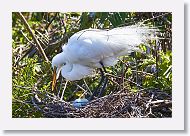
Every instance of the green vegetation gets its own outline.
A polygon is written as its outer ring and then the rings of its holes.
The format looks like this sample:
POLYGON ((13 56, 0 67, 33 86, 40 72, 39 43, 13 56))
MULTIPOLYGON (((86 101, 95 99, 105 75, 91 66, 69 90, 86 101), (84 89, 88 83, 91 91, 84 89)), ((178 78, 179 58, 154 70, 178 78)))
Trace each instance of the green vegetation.
MULTIPOLYGON (((43 117, 42 113, 38 110, 32 102, 32 98, 35 94, 34 91, 39 91, 41 95, 50 95, 57 92, 52 92, 51 90, 52 74, 51 61, 54 56, 61 51, 61 46, 66 43, 69 37, 78 31, 89 28, 108 29, 141 23, 148 25, 151 27, 156 27, 160 30, 159 34, 160 40, 158 41, 154 40, 150 41, 150 48, 142 44, 140 47, 144 53, 133 53, 129 56, 122 57, 116 66, 107 68, 108 75, 109 79, 105 95, 118 91, 125 88, 135 93, 142 89, 149 89, 160 90, 169 94, 172 94, 172 42, 171 38, 172 32, 172 17, 171 13, 163 13, 159 12, 155 13, 120 12, 122 13, 114 12, 110 13, 106 12, 88 12, 80 13, 76 12, 68 13, 48 13, 34 12, 32 13, 22 13, 35 35, 50 62, 45 61, 38 49, 31 35, 19 17, 17 13, 12 13, 12 87, 12 117, 17 118, 26 118, 43 117)), ((84 92, 80 89, 76 91, 77 85, 83 86, 84 80, 73 82, 68 82, 67 88, 64 95, 64 101, 72 101, 80 97, 84 92)), ((85 80, 91 91, 97 86, 100 76, 98 74, 92 77, 87 77, 85 80)), ((64 85, 62 85, 65 81, 60 79, 57 84, 57 90, 62 90, 64 85)))

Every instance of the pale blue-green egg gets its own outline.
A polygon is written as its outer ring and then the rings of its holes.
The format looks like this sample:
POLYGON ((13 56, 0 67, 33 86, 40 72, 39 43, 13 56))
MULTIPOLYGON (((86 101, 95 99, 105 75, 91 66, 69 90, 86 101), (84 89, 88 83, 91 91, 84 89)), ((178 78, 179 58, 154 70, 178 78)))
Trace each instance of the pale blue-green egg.
POLYGON ((89 101, 87 99, 83 98, 81 99, 80 98, 76 99, 73 103, 73 106, 76 108, 80 108, 86 106, 89 101))

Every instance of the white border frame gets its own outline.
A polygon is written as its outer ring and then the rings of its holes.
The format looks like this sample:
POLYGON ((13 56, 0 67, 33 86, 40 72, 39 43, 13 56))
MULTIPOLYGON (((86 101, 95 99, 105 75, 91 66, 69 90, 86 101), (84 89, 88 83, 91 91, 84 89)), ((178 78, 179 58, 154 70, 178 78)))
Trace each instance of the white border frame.
POLYGON ((6 0, 2 6, 2 3, 0 8, 1 12, 1 23, 0 27, 1 33, 1 38, 2 44, 0 52, 0 65, 1 63, 0 73, 1 77, 0 78, 0 105, 1 109, 0 114, 0 125, 2 129, 7 130, 184 130, 184 8, 183 1, 177 0, 161 0, 157 1, 149 0, 139 0, 141 1, 133 0, 124 0, 120 1, 116 0, 76 0, 50 0, 42 1, 36 0, 28 1, 30 0, 24 1, 20 0, 14 1, 10 0, 6 0), (85 118, 79 118, 75 119, 71 118, 12 118, 12 23, 12 13, 17 11, 32 11, 30 12, 44 11, 48 12, 53 11, 65 12, 78 11, 97 11, 101 12, 105 11, 142 12, 172 12, 172 31, 173 65, 172 71, 173 80, 172 84, 173 92, 172 97, 173 101, 172 106, 172 118, 119 118, 115 119, 103 118, 91 118, 93 119, 85 118))

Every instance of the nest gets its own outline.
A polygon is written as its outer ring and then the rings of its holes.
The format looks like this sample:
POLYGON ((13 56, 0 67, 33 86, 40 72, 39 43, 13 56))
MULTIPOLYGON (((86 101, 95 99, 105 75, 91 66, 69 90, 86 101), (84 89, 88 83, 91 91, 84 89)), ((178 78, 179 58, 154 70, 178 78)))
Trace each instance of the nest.
POLYGON ((43 97, 42 96, 39 91, 35 91, 33 97, 31 97, 33 105, 34 105, 36 109, 42 112, 43 116, 49 118, 159 118, 172 117, 172 96, 168 94, 165 92, 157 90, 142 90, 136 93, 133 93, 127 90, 121 90, 121 91, 101 97, 102 98, 96 98, 88 103, 85 107, 77 108, 73 107, 72 102, 60 101, 60 98, 57 97, 51 94, 46 94, 41 102, 41 98, 39 96, 43 97))

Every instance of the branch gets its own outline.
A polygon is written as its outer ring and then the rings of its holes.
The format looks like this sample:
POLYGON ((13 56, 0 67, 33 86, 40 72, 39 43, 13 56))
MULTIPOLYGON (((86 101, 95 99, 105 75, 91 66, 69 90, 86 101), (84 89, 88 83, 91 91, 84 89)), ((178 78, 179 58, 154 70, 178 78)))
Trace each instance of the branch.
POLYGON ((148 21, 153 20, 157 18, 162 17, 166 15, 170 14, 170 12, 165 12, 167 13, 164 13, 160 15, 147 19, 141 22, 140 21, 140 25, 141 25, 148 21))
POLYGON ((32 31, 32 30, 24 17, 21 12, 18 12, 17 15, 21 20, 31 35, 37 47, 36 47, 39 51, 42 57, 48 62, 49 62, 49 61, 44 51, 39 42, 32 31))

